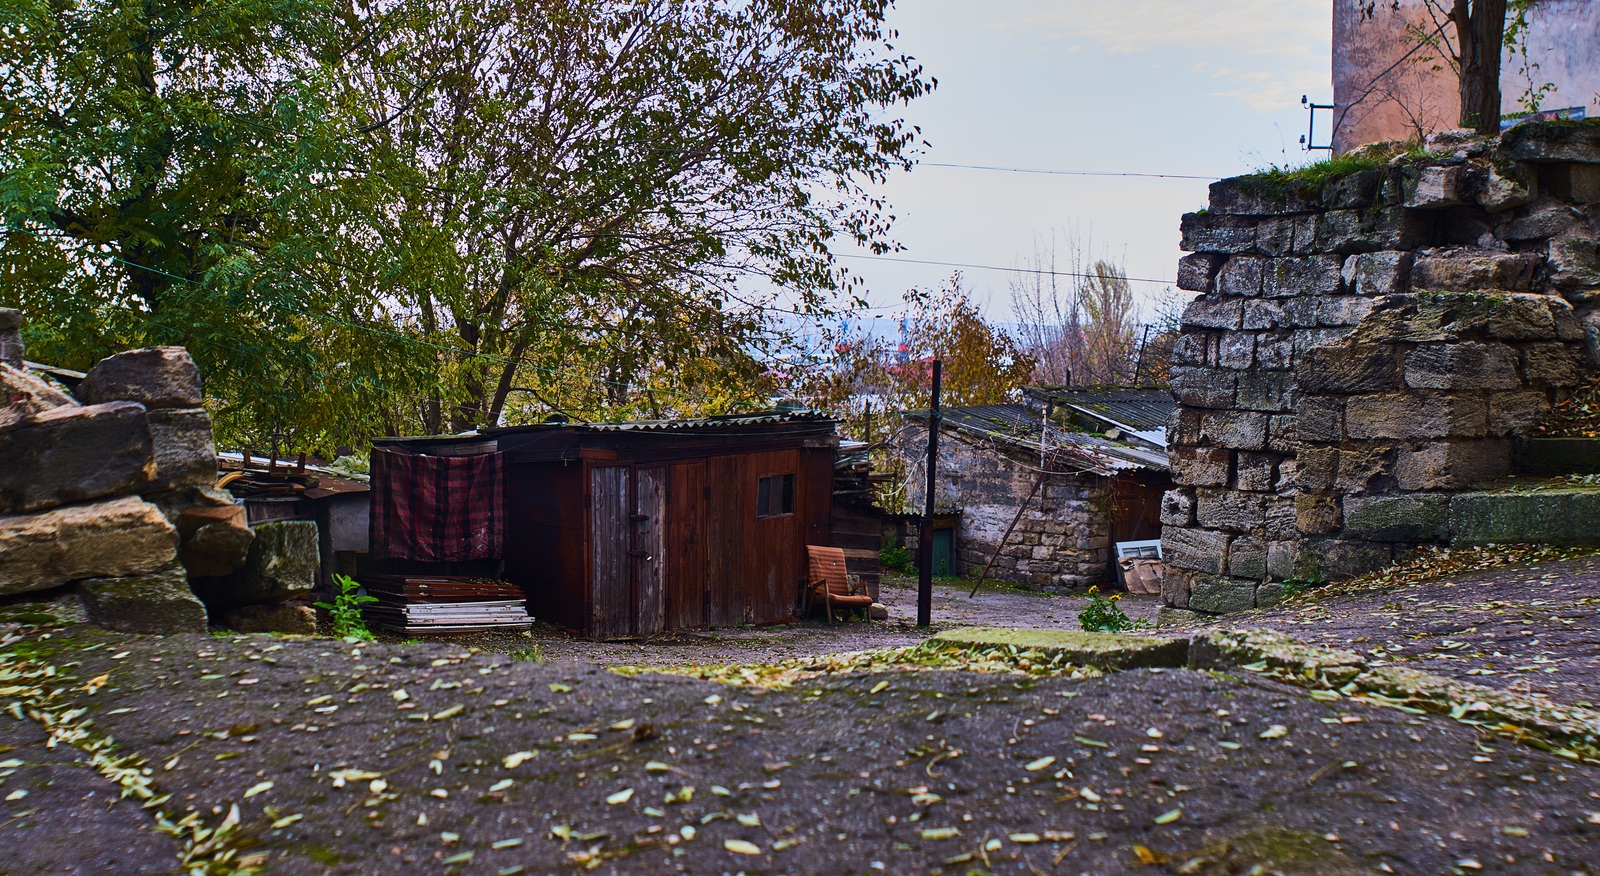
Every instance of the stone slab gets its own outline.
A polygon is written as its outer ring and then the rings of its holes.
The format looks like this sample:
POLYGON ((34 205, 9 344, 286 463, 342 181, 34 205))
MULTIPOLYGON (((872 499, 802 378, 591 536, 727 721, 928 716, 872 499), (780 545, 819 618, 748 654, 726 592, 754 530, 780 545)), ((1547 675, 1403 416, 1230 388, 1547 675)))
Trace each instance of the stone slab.
POLYGON ((148 411, 147 419, 157 468, 154 482, 146 490, 161 491, 184 487, 209 487, 215 485, 218 472, 212 424, 208 411, 200 408, 188 409, 164 409, 148 411))
POLYGON ((0 516, 0 596, 47 589, 78 580, 99 577, 124 577, 150 574, 165 568, 176 557, 177 533, 157 508, 135 496, 102 502, 62 507, 34 514, 0 516))
POLYGON ((1488 491, 1459 494, 1451 498, 1449 506, 1449 525, 1452 545, 1521 544, 1544 544, 1579 547, 1600 546, 1600 488, 1555 487, 1528 491, 1488 491))
POLYGON ((983 648, 1005 646, 1032 649, 1065 656, 1073 663, 1108 670, 1143 668, 1177 668, 1187 664, 1187 641, 1180 639, 1049 629, 987 628, 963 628, 939 633, 932 641, 968 648, 983 648))
POLYGON ((65 406, 47 410, 0 432, 0 514, 29 512, 137 491, 148 484, 157 471, 144 407, 134 402, 116 402, 83 407, 65 406))
POLYGON ((140 402, 150 409, 167 408, 196 408, 202 404, 201 384, 198 369, 187 351, 180 347, 153 347, 120 352, 100 361, 88 373, 77 391, 87 404, 121 400, 140 402))
POLYGON ((92 579, 81 582, 78 588, 91 622, 107 628, 127 632, 152 634, 207 633, 207 614, 205 608, 190 589, 182 568, 170 568, 150 575, 92 579))

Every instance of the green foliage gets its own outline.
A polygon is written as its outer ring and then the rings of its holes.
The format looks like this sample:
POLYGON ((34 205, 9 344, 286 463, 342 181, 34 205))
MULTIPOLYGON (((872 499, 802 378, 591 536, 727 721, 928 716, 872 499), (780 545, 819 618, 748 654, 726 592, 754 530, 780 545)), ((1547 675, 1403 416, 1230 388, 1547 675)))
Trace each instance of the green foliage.
POLYGON ((512 660, 520 662, 543 662, 545 658, 540 645, 523 645, 512 648, 508 653, 512 660))
POLYGON ((1320 572, 1313 572, 1307 576, 1290 578, 1282 582, 1282 593, 1285 599, 1323 586, 1327 583, 1320 572))
POLYGON ((909 574, 915 570, 910 552, 904 545, 889 545, 882 548, 880 552, 880 562, 883 570, 909 574))
POLYGON ((589 419, 719 412, 763 401, 772 388, 764 359, 788 340, 775 307, 825 315, 857 287, 829 253, 841 239, 881 253, 891 247, 889 206, 873 192, 896 168, 908 168, 922 136, 894 110, 935 86, 914 59, 896 50, 884 0, 628 3, 612 0, 430 0, 393 4, 292 0, 201 0, 185 4, 128 4, 67 0, 13 0, 0 17, 0 304, 24 306, 33 356, 79 370, 120 348, 182 343, 200 363, 222 443, 325 451, 370 437, 525 421, 553 409, 589 419), (772 281, 751 299, 750 275, 772 281))
POLYGON ((1080 626, 1083 630, 1093 632, 1122 632, 1149 626, 1148 622, 1135 620, 1129 617, 1120 606, 1121 594, 1113 594, 1106 596, 1100 595, 1098 587, 1091 587, 1088 596, 1088 604, 1078 615, 1080 626))
POLYGON ((374 637, 365 622, 360 609, 361 605, 377 602, 376 598, 359 592, 360 584, 348 576, 337 574, 332 577, 337 588, 333 602, 316 602, 316 606, 329 612, 334 636, 361 641, 372 641, 374 637))

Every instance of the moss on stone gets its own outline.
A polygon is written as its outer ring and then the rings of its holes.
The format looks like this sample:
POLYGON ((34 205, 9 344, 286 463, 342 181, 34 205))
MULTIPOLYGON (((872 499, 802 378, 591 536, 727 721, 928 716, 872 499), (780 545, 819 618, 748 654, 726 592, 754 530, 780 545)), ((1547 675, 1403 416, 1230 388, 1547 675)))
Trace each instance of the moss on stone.
POLYGON ((970 648, 985 648, 1003 646, 1032 649, 1051 654, 1066 656, 1072 663, 1107 670, 1184 666, 1187 661, 1187 642, 1180 639, 1060 630, 1001 628, 963 628, 939 633, 932 641, 948 645, 970 648))

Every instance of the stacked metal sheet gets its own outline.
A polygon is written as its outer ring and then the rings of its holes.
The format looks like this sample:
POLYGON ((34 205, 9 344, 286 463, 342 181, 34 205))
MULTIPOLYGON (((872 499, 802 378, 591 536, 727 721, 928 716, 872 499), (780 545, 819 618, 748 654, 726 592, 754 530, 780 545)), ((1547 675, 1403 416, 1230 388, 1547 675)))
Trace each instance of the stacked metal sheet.
POLYGON ((487 630, 522 630, 531 627, 533 619, 526 611, 525 596, 519 588, 505 581, 487 578, 431 575, 372 575, 361 582, 378 602, 365 607, 365 613, 382 627, 400 632, 436 634, 477 632, 487 630))

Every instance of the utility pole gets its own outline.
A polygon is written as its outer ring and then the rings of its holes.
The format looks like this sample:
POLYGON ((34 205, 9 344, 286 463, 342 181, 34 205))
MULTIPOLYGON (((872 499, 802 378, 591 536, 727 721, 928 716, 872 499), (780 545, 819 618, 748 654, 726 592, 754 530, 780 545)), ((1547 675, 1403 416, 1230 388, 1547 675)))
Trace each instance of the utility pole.
POLYGON ((942 361, 934 358, 932 365, 932 389, 929 419, 929 435, 926 468, 925 512, 921 525, 919 540, 918 626, 925 627, 931 624, 933 545, 938 437, 942 416, 940 406, 942 361))

